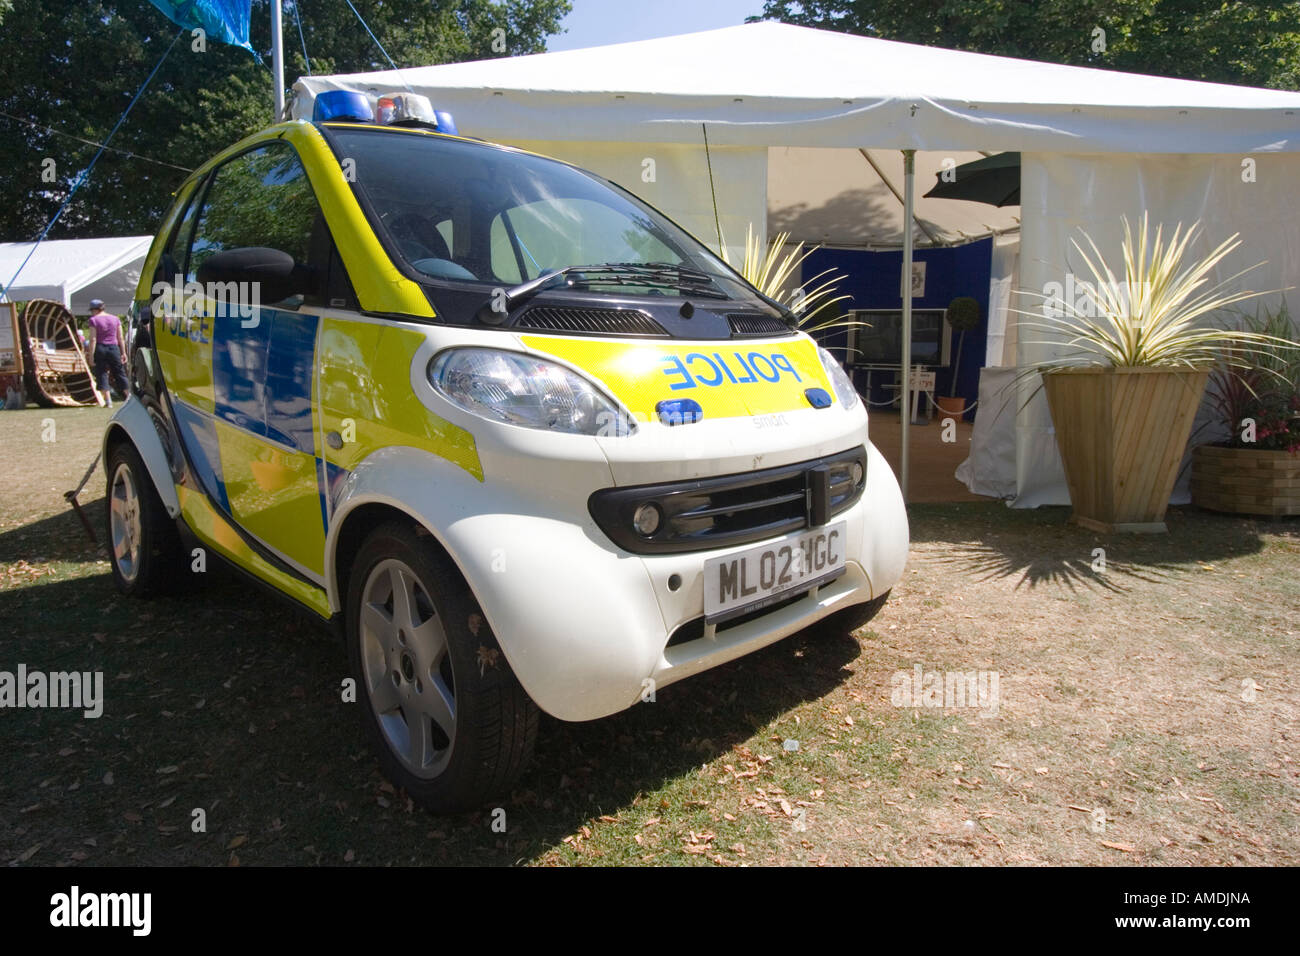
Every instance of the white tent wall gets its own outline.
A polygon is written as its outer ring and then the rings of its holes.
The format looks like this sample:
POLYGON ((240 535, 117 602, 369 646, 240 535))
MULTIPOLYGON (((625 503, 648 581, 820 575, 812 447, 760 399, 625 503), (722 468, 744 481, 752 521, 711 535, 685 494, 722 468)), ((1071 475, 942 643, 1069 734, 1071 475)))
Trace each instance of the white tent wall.
MULTIPOLYGON (((1151 210, 1152 225, 1163 224, 1167 232, 1179 223, 1203 222, 1203 233, 1190 251, 1203 255, 1236 232, 1243 243, 1220 267, 1215 280, 1224 280, 1243 269, 1263 262, 1233 284, 1239 288, 1264 291, 1300 286, 1300 219, 1295 210, 1295 184, 1300 181, 1300 156, 1290 153, 1100 156, 1096 155, 1027 153, 1021 157, 1022 245, 1020 291, 1011 307, 1028 311, 1039 307, 1049 283, 1065 284, 1068 273, 1085 280, 1090 276, 1070 242, 1087 231, 1113 269, 1120 257, 1123 215, 1136 227, 1144 210, 1151 210), (1242 165, 1253 159, 1253 182, 1242 165)), ((1016 423, 1016 508, 1070 503, 1044 395, 1040 392, 1018 415, 1016 423)), ((1061 354, 1060 348, 1046 345, 1043 332, 1020 328, 1016 363, 1023 366, 1061 354)), ((1188 501, 1186 469, 1172 499, 1176 503, 1188 501)), ((1275 306, 1283 295, 1279 290, 1257 302, 1275 306)), ((1034 386, 1025 382, 1019 401, 1023 402, 1034 386)), ((1254 300, 1241 305, 1253 313, 1254 300)))
POLYGON ((697 144, 509 140, 508 144, 578 165, 609 179, 667 214, 716 253, 719 221, 732 264, 738 268, 743 261, 746 235, 751 223, 757 235, 766 236, 768 150, 761 147, 710 147, 707 154, 702 140, 697 144), (715 222, 714 192, 719 219, 715 222))
POLYGON ((989 302, 985 362, 986 367, 1015 365, 1016 332, 1015 315, 1010 311, 1013 306, 1013 291, 1017 286, 1019 269, 1020 235, 995 236, 991 253, 989 302))

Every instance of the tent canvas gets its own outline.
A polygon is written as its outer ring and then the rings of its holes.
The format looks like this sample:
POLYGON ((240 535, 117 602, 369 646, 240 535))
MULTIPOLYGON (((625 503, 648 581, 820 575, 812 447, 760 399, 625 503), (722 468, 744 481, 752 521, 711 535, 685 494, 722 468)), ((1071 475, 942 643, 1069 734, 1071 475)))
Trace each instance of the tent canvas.
MULTIPOLYGON (((304 77, 295 84, 294 116, 310 116, 315 94, 332 88, 378 93, 409 88, 456 114, 461 131, 498 142, 536 144, 539 150, 589 166, 656 203, 683 211, 678 220, 707 242, 716 242, 714 197, 729 247, 740 243, 728 222, 751 222, 766 231, 771 170, 765 161, 771 148, 996 152, 1015 149, 1023 154, 1019 287, 1037 292, 1065 279, 1075 262, 1069 242, 1085 227, 1108 257, 1118 254, 1120 213, 1137 218, 1145 208, 1158 223, 1205 219, 1209 243, 1240 231, 1246 245, 1218 278, 1263 259, 1268 263, 1249 277, 1252 288, 1277 289, 1300 284, 1300 200, 1291 186, 1300 179, 1300 93, 1211 84, 1003 58, 845 35, 776 23, 758 23, 705 32, 580 50, 364 74, 304 77), (656 161, 660 149, 671 155, 667 178, 656 161)), ((1040 395, 1004 427, 1014 430, 1016 505, 1068 503, 1045 402, 1040 395)), ((1060 354, 1061 344, 1027 337, 1010 324, 997 333, 1020 366, 1060 354)), ((926 192, 934 180, 920 178, 915 192, 926 192)), ((1021 298, 1011 307, 1030 308, 1034 300, 1021 298)), ((1014 273, 1001 269, 1003 292, 1014 273)), ((1004 248, 1003 267, 1018 258, 1004 248)), ((811 188, 829 188, 806 175, 811 188)))
POLYGON ((152 240, 152 236, 134 236, 68 240, 47 240, 39 244, 29 260, 33 242, 0 243, 0 282, 9 283, 17 273, 17 282, 0 295, 0 301, 20 302, 35 299, 47 299, 59 302, 75 314, 88 314, 90 299, 102 299, 109 311, 125 311, 132 301, 142 265, 152 240))

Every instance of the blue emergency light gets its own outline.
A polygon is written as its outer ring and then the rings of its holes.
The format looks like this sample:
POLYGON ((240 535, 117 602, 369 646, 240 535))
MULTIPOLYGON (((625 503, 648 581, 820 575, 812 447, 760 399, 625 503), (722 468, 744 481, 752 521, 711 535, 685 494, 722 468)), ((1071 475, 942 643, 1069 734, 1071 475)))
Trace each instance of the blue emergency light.
POLYGON ((443 133, 458 135, 458 129, 452 114, 446 111, 435 111, 428 97, 410 92, 384 94, 378 97, 374 108, 366 94, 354 91, 335 90, 318 93, 313 108, 313 122, 346 121, 392 126, 421 126, 434 128, 443 133))
POLYGON ((374 121, 374 113, 369 100, 364 94, 354 91, 337 90, 323 92, 317 95, 313 109, 313 122, 334 121, 349 121, 367 123, 374 121))

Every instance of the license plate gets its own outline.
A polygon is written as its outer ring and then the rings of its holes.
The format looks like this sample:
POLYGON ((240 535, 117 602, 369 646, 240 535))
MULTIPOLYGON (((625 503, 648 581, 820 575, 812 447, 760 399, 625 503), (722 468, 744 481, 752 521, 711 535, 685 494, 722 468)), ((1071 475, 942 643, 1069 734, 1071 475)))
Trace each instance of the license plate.
POLYGON ((705 612, 706 622, 713 623, 777 602, 792 592, 804 591, 838 577, 845 569, 846 522, 809 530, 725 557, 708 559, 704 564, 705 612))

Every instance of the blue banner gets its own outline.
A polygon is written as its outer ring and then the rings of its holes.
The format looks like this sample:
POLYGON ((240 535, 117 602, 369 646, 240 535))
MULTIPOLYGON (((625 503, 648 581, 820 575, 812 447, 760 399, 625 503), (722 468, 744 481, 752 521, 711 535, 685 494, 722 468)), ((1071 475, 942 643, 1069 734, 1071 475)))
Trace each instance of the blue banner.
POLYGON ((252 51, 249 39, 251 0, 149 0, 152 4, 178 25, 191 29, 202 28, 209 38, 252 51))

